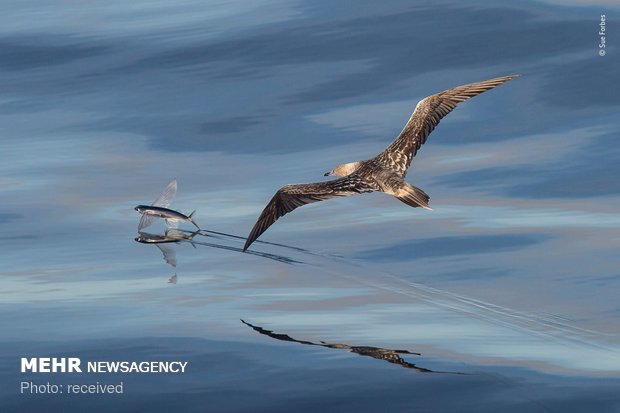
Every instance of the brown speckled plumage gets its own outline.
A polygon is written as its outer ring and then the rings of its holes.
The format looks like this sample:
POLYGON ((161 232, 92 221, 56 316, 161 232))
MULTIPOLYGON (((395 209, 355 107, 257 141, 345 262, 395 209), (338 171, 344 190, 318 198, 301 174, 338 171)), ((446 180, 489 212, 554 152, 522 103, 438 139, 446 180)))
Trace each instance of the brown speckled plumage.
MULTIPOLYGON (((412 115, 400 134, 386 149, 374 158, 366 161, 359 161, 354 171, 349 175, 327 182, 286 185, 279 189, 262 212, 250 233, 244 246, 244 251, 270 226, 279 218, 299 207, 311 203, 338 197, 376 191, 381 191, 394 196, 403 202, 413 207, 422 207, 428 209, 428 195, 423 191, 404 181, 407 172, 413 158, 443 117, 450 113, 460 103, 517 77, 512 75, 456 87, 424 98, 417 105, 412 115)), ((340 170, 348 170, 341 166, 340 170)))

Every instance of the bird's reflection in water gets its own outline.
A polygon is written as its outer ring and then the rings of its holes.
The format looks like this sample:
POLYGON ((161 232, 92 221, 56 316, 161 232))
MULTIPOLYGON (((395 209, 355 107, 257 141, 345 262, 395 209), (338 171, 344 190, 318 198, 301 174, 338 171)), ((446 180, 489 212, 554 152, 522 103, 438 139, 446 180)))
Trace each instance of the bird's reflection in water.
POLYGON ((405 368, 414 370, 421 373, 433 373, 456 374, 463 375, 468 373, 429 370, 431 369, 420 367, 403 359, 400 355, 421 355, 420 353, 410 352, 406 350, 396 350, 367 346, 352 346, 341 343, 336 343, 332 344, 321 341, 317 343, 309 341, 299 340, 293 338, 286 334, 280 334, 249 323, 242 319, 241 322, 259 333, 281 341, 293 342, 301 344, 337 349, 344 349, 362 356, 368 356, 377 359, 386 361, 390 363, 399 365, 405 368))
POLYGON ((176 273, 174 275, 169 278, 168 283, 175 284, 177 284, 177 281, 178 277, 176 273))

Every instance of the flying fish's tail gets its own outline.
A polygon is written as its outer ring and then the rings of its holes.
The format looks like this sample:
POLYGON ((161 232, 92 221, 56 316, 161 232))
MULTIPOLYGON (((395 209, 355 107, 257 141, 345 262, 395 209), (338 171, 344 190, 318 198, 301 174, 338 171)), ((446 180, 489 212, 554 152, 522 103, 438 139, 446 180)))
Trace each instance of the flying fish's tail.
POLYGON ((189 221, 197 228, 199 229, 197 230, 201 230, 201 228, 197 225, 193 219, 193 216, 196 211, 195 209, 191 214, 188 215, 189 221))
POLYGON ((399 200, 404 203, 412 207, 421 207, 428 210, 432 210, 428 204, 430 198, 423 190, 405 182, 404 184, 394 196, 399 200))

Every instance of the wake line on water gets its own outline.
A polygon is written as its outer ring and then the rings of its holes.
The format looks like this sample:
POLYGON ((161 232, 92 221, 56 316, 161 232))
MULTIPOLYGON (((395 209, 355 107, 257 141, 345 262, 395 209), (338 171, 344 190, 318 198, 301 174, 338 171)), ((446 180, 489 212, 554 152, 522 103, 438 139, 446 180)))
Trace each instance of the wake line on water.
MULTIPOLYGON (((561 341, 590 346, 598 349, 617 353, 618 349, 600 343, 606 338, 617 338, 617 334, 609 334, 584 328, 568 323, 559 317, 551 315, 537 315, 513 309, 407 280, 401 276, 378 269, 369 268, 369 264, 327 253, 316 252, 286 245, 260 241, 256 244, 285 249, 288 254, 276 254, 248 250, 251 254, 265 258, 282 257, 279 261, 290 264, 314 267, 338 277, 353 281, 366 286, 414 298, 436 307, 463 314, 498 325, 515 329, 534 335, 561 341), (301 254, 303 258, 292 257, 291 254, 301 254), (338 264, 346 268, 336 268, 333 264, 338 264), (356 269, 356 275, 352 275, 352 268, 356 269)), ((199 235, 205 237, 215 237, 222 240, 242 243, 246 240, 242 237, 218 232, 203 230, 199 235)), ((225 249, 240 250, 236 247, 225 249)), ((203 244, 198 245, 213 246, 203 244)))
POLYGON ((618 353, 618 349, 607 346, 595 340, 607 337, 613 337, 613 335, 583 328, 554 320, 548 317, 539 316, 516 310, 468 297, 405 280, 396 275, 384 272, 379 275, 388 278, 393 282, 402 283, 406 288, 369 281, 360 277, 346 275, 345 277, 368 286, 418 299, 434 306, 452 311, 456 313, 463 314, 498 325, 522 331, 531 335, 553 339, 557 341, 571 342, 596 348, 602 350, 618 353))

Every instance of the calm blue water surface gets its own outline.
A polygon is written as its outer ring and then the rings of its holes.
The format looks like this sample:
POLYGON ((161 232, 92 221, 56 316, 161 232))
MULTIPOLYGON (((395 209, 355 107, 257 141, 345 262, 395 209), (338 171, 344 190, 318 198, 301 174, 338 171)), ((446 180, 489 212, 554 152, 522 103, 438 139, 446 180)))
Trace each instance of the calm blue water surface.
MULTIPOLYGON (((0 302, 0 405, 3 411, 253 411, 588 412, 620 412, 620 254, 619 53, 618 6, 575 1, 523 2, 322 1, 142 1, 72 2, 7 0, 0 16, 0 220, 2 251, 0 302), (466 103, 445 118, 418 155, 407 179, 430 194, 433 211, 412 209, 381 193, 340 199, 305 207, 277 221, 245 255, 238 250, 266 202, 285 183, 320 181, 335 164, 374 157, 398 134, 420 98, 457 85, 513 73, 523 76, 466 103), (174 268, 156 246, 134 242, 139 217, 132 207, 153 201, 174 177, 180 186, 172 208, 187 212, 197 209, 195 219, 206 231, 187 241, 165 245, 174 252, 174 268), (189 363, 185 374, 21 374, 20 357, 80 357, 85 360, 183 360, 189 363), (124 395, 20 395, 19 384, 25 380, 40 383, 124 383, 124 395), (608 17, 607 56, 598 56, 600 14, 608 17)), ((159 222, 147 231, 164 232, 159 222)))

